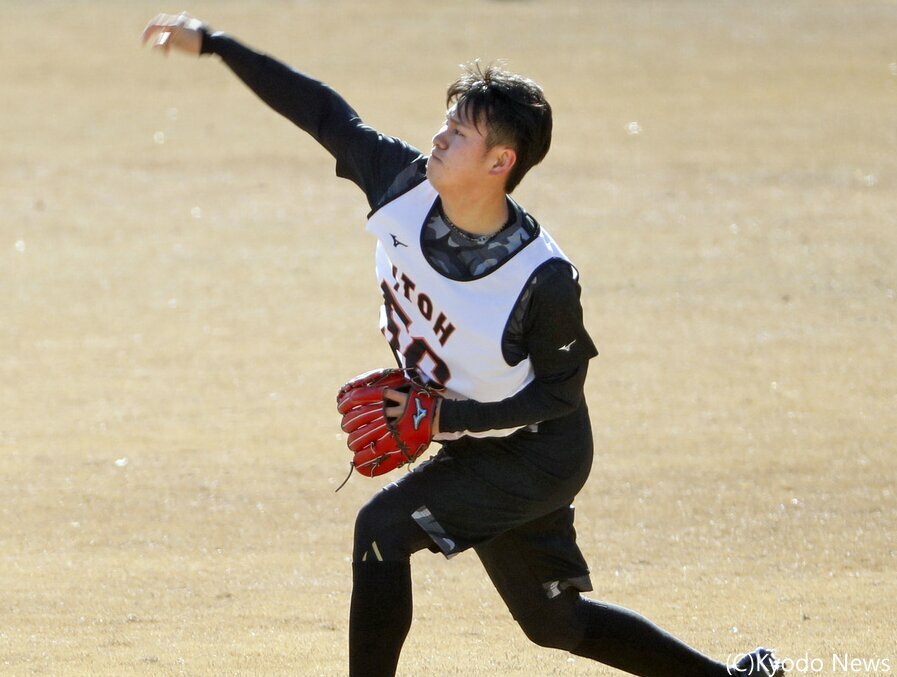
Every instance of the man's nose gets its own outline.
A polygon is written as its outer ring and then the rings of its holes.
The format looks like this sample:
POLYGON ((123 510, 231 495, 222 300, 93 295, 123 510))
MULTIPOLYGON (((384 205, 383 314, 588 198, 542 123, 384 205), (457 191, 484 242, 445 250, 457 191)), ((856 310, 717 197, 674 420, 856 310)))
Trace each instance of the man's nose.
POLYGON ((444 149, 446 146, 446 137, 447 127, 443 126, 436 134, 432 139, 432 144, 440 149, 444 149))

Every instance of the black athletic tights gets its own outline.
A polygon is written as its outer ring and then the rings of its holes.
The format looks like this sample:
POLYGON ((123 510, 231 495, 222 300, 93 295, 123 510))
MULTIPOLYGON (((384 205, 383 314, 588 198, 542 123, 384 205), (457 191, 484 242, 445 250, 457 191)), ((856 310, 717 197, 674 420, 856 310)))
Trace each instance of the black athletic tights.
MULTIPOLYGON (((516 619, 527 636, 541 646, 557 648, 645 677, 726 677, 730 674, 726 666, 703 655, 661 629, 642 616, 624 608, 583 599, 576 590, 568 590, 553 599, 540 596, 531 613, 516 619)), ((356 529, 353 562, 353 586, 350 615, 350 677, 391 677, 395 674, 401 649, 412 620, 411 554, 430 545, 428 537, 411 519, 390 525, 360 516, 356 529)))

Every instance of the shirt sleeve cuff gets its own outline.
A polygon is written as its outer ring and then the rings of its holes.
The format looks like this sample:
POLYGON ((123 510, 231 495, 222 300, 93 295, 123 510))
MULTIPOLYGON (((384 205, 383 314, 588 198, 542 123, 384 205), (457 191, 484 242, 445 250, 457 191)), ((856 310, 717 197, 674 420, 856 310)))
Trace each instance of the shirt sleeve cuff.
POLYGON ((224 37, 224 33, 218 32, 212 33, 210 28, 204 25, 201 30, 202 32, 201 48, 200 53, 202 55, 216 53, 216 42, 220 42, 220 39, 224 37))

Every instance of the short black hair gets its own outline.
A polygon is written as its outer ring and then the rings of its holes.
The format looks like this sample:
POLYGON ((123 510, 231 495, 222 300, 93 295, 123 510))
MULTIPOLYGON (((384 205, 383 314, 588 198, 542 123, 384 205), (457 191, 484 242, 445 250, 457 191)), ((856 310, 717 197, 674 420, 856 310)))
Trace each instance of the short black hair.
POLYGON ((511 146, 517 154, 517 160, 507 179, 506 190, 509 194, 517 186, 529 169, 543 160, 550 148, 552 128, 552 111, 540 86, 529 79, 507 71, 500 64, 491 64, 483 68, 478 60, 462 66, 463 74, 447 88, 446 107, 456 106, 459 113, 479 128, 481 120, 486 126, 485 138, 488 149, 500 144, 511 146))

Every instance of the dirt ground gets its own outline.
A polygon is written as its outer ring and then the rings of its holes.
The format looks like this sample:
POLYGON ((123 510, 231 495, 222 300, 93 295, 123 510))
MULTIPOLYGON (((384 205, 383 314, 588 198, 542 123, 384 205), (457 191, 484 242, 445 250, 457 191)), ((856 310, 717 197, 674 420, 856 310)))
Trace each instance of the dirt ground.
MULTIPOLYGON (((500 58, 543 83, 557 116, 553 150, 514 194, 558 239, 581 269, 586 323, 601 351, 586 386, 596 435, 596 468, 576 504, 579 540, 592 566, 596 597, 634 608, 720 660, 764 643, 779 648, 797 674, 897 674, 897 442, 897 300, 897 4, 882 0, 727 1, 367 0, 197 1, 186 7, 145 2, 0 0, 0 611, 0 675, 345 675, 351 536, 355 511, 381 483, 356 476, 336 495, 349 463, 334 409, 334 391, 350 375, 391 361, 376 325, 378 298, 362 193, 333 175, 333 161, 314 142, 259 103, 216 58, 162 57, 138 45, 144 24, 159 11, 188 11, 333 85, 372 125, 426 149, 443 116, 443 91, 462 61, 500 58)), ((612 675, 613 670, 528 644, 470 553, 450 561, 423 553, 414 559, 415 621, 399 668, 402 675, 612 675)))

